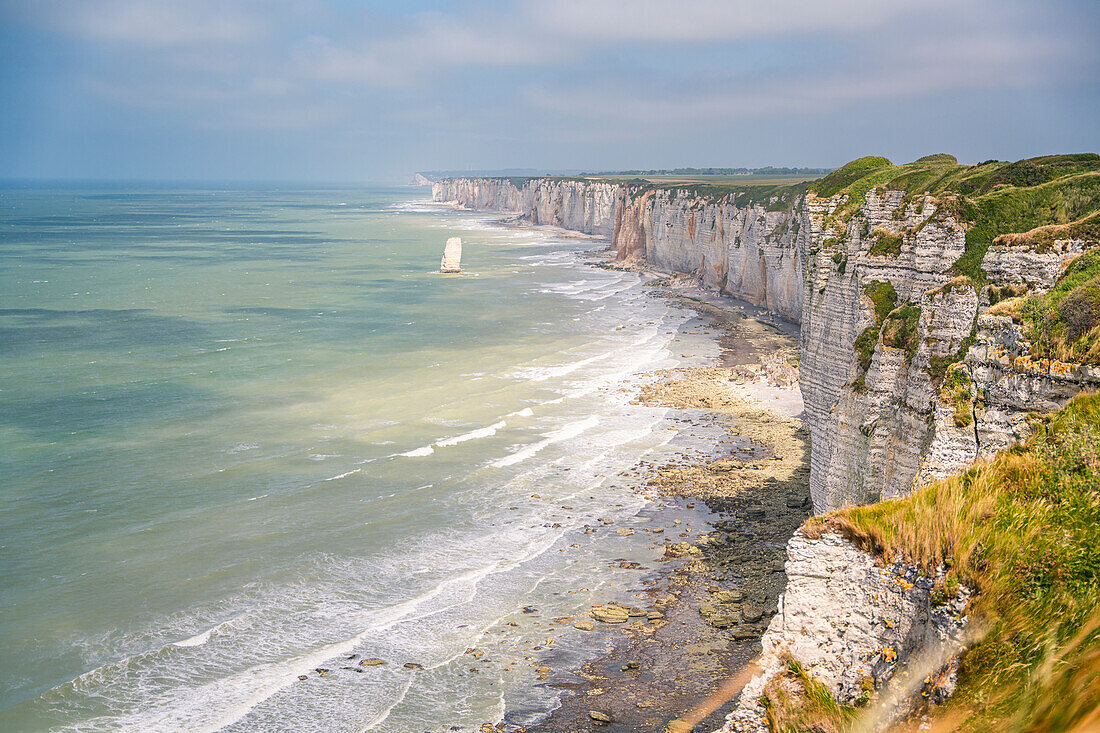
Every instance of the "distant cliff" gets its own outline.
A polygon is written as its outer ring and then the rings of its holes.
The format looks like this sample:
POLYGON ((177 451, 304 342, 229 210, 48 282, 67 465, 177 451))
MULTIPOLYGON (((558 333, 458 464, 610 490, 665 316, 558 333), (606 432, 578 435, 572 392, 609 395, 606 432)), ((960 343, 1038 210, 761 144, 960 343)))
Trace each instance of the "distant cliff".
POLYGON ((801 324, 801 384, 812 442, 811 492, 817 512, 909 494, 915 488, 1026 437, 1026 412, 1055 410, 1081 389, 1100 386, 1100 353, 1087 345, 1100 341, 1100 303, 1091 304, 1087 284, 1100 282, 1100 260, 1090 250, 1100 242, 1100 156, 1088 154, 962 167, 950 156, 933 156, 899 167, 882 158, 862 158, 811 184, 787 186, 621 183, 576 179, 449 179, 433 184, 433 198, 472 209, 518 213, 528 221, 609 237, 620 261, 695 276, 704 285, 756 303, 801 324))

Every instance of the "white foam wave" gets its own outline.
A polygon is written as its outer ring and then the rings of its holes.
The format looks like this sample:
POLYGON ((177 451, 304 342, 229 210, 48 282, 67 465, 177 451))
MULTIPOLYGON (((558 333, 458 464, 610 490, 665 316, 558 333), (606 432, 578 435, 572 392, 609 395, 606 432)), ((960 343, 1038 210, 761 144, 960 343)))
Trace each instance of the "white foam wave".
POLYGON ((430 455, 434 453, 434 449, 433 445, 428 445, 405 452, 396 454, 394 456, 407 457, 422 457, 430 455))
POLYGON ((609 352, 586 358, 569 364, 552 367, 525 367, 517 370, 517 375, 526 377, 535 382, 541 382, 553 378, 565 376, 578 370, 588 365, 611 357, 613 353, 609 352))
POLYGON ((477 429, 461 435, 437 441, 434 445, 437 447, 445 447, 454 445, 471 440, 494 436, 498 431, 506 426, 506 422, 502 420, 492 425, 483 428, 477 429))
POLYGON ((361 467, 341 474, 324 479, 324 481, 332 481, 344 478, 351 475, 356 474, 362 471, 361 467))
POLYGON ((199 646, 206 643, 209 639, 215 628, 211 628, 201 633, 186 639, 175 642, 173 642, 173 645, 179 647, 190 647, 199 646))
POLYGON ((491 466, 500 468, 516 464, 528 459, 550 445, 573 438, 579 435, 600 422, 599 416, 590 416, 587 418, 571 423, 556 431, 546 434, 543 440, 525 447, 501 459, 491 462, 491 466))

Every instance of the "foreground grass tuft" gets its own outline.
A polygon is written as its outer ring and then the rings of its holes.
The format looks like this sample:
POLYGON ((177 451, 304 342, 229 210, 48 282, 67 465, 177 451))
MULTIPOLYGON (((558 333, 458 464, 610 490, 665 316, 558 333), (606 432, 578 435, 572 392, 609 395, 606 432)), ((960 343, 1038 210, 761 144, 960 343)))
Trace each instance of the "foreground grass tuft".
POLYGON ((826 687, 807 673, 797 661, 788 656, 786 669, 770 681, 766 687, 761 701, 765 709, 770 730, 776 733, 801 733, 805 731, 834 731, 846 729, 858 715, 858 708, 838 703, 826 687))

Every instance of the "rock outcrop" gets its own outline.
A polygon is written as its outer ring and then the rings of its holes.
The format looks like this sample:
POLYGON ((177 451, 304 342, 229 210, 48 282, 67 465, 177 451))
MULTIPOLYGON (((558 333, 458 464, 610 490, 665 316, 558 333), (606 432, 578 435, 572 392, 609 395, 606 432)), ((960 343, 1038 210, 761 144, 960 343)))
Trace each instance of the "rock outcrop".
POLYGON ((461 237, 452 237, 447 240, 443 257, 442 256, 440 271, 442 273, 461 273, 461 267, 460 263, 462 251, 461 237))
POLYGON ((832 533, 813 540, 798 532, 788 542, 787 588, 762 640, 763 653, 758 662, 762 671, 747 684, 722 731, 768 731, 760 701, 770 681, 788 668, 788 659, 796 659, 807 674, 823 684, 838 702, 849 705, 876 696, 876 703, 868 708, 884 722, 911 711, 915 700, 929 697, 925 680, 932 679, 949 693, 953 686, 956 658, 965 642, 967 590, 961 587, 951 599, 935 603, 933 579, 922 576, 915 568, 899 563, 884 567, 876 557, 832 533))

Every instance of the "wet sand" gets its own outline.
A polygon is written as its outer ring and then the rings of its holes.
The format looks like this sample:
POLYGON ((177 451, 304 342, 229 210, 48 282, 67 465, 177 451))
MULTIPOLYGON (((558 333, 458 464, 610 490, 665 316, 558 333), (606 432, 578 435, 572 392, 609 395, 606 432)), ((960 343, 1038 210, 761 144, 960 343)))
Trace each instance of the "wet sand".
MULTIPOLYGON (((637 489, 654 500, 655 512, 709 509, 707 522, 672 520, 673 530, 653 537, 664 545, 663 572, 652 573, 639 582, 638 604, 621 624, 603 623, 598 617, 608 615, 594 608, 593 630, 608 635, 608 653, 576 670, 570 680, 543 682, 566 691, 561 704, 545 721, 524 728, 506 719, 500 730, 547 733, 565 731, 660 731, 680 719, 732 677, 744 676, 760 649, 758 640, 774 612, 787 578, 782 572, 786 541, 811 512, 808 493, 809 437, 797 418, 802 404, 797 387, 797 328, 781 322, 768 323, 749 316, 753 307, 696 289, 692 284, 652 278, 655 295, 669 298, 702 314, 719 333, 720 357, 716 366, 663 371, 637 396, 640 403, 682 409, 685 431, 694 425, 722 428, 716 458, 700 459, 685 454, 661 466, 642 462, 636 469, 637 489)), ((732 705, 728 700, 707 715, 696 714, 697 730, 714 730, 732 705)))

